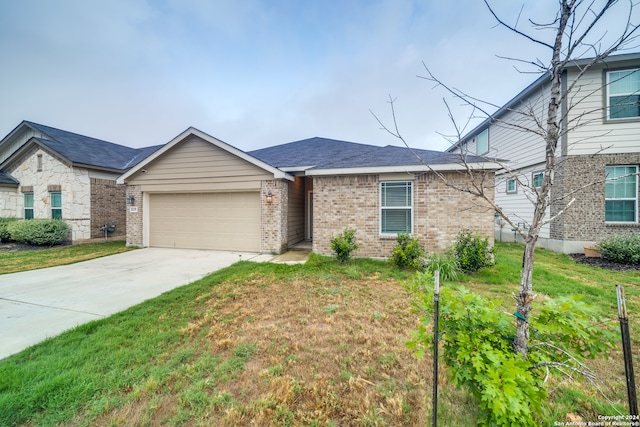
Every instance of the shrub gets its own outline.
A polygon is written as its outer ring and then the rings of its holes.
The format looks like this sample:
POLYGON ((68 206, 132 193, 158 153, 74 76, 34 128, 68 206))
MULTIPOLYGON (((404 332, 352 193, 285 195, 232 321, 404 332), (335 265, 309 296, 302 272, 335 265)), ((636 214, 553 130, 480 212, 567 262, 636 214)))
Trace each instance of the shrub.
MULTIPOLYGON (((500 301, 493 301, 464 289, 455 290, 445 287, 440 290, 440 326, 442 333, 444 360, 448 367, 453 383, 458 387, 464 387, 475 397, 480 409, 480 425, 505 426, 531 426, 540 425, 536 417, 547 396, 546 377, 552 375, 574 377, 577 372, 584 372, 584 366, 579 358, 594 357, 610 348, 613 333, 593 326, 603 321, 592 317, 593 310, 580 301, 580 297, 562 297, 542 303, 537 315, 530 318, 534 333, 526 360, 513 349, 514 317, 502 310, 500 301)), ((407 345, 420 359, 433 344, 432 330, 426 329, 434 311, 433 298, 433 287, 430 273, 418 273, 416 280, 406 286, 412 296, 412 301, 422 314, 421 325, 407 345)))
POLYGON ((347 262, 351 257, 351 252, 358 249, 360 246, 356 244, 355 235, 357 230, 346 228, 344 232, 335 237, 331 239, 331 246, 332 250, 335 254, 338 262, 343 263, 347 262))
POLYGON ((469 230, 464 230, 458 234, 456 242, 453 250, 462 270, 466 272, 475 272, 482 268, 493 264, 493 248, 490 248, 488 238, 483 238, 469 230))
POLYGON ((398 267, 403 268, 408 267, 420 270, 425 267, 424 256, 425 254, 419 243, 418 238, 413 237, 405 233, 401 233, 397 235, 397 244, 393 249, 390 259, 391 262, 398 267))
POLYGON ((13 222, 17 221, 17 218, 1 217, 0 218, 0 242, 4 242, 12 240, 11 239, 10 235, 7 228, 10 223, 13 222))
POLYGON ((7 227, 9 233, 12 240, 34 245, 54 245, 62 243, 67 240, 68 232, 68 226, 64 221, 55 219, 31 219, 12 222, 7 227))
POLYGON ((440 271, 440 280, 445 281, 456 281, 460 279, 460 264, 454 255, 450 253, 434 253, 427 258, 425 270, 433 275, 437 269, 440 271))
POLYGON ((609 261, 626 264, 636 264, 640 263, 640 235, 630 235, 626 236, 613 236, 602 241, 597 244, 603 258, 609 261))

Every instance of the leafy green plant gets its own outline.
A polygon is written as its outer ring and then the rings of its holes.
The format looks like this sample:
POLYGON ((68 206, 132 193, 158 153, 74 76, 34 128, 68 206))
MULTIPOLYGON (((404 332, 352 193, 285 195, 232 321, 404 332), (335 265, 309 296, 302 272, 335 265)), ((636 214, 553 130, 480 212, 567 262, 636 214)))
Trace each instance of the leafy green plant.
POLYGON ((437 269, 440 273, 440 280, 450 282, 459 280, 461 276, 461 269, 457 258, 450 253, 440 253, 436 252, 427 257, 425 271, 429 272, 433 275, 437 269))
POLYGON ((460 232, 457 236, 456 242, 453 249, 454 253, 458 260, 461 269, 466 272, 475 272, 482 268, 493 264, 493 248, 489 247, 489 242, 487 238, 483 238, 469 230, 465 230, 460 232))
POLYGON ((393 264, 400 268, 404 268, 408 267, 420 270, 424 268, 424 258, 425 253, 421 246, 420 246, 418 238, 413 237, 405 233, 401 233, 397 235, 397 244, 393 249, 390 260, 393 264))
MULTIPOLYGON (((500 309, 500 301, 492 301, 464 289, 456 290, 442 288, 440 294, 440 322, 444 343, 444 361, 450 368, 452 379, 456 386, 465 388, 476 397, 480 411, 480 425, 529 426, 540 425, 535 417, 547 395, 545 377, 551 373, 562 375, 589 374, 586 368, 572 352, 583 357, 593 357, 609 348, 610 337, 608 331, 593 327, 596 320, 591 317, 592 310, 575 297, 564 297, 544 302, 538 315, 530 319, 532 333, 531 346, 526 359, 514 350, 512 341, 515 330, 514 317, 500 309)), ((406 344, 420 357, 424 355, 426 348, 433 345, 432 333, 427 331, 433 309, 433 291, 428 289, 431 278, 431 273, 418 273, 417 278, 407 286, 413 298, 413 302, 424 314, 421 319, 421 325, 414 335, 414 339, 406 344)))
POLYGON ((602 257, 607 260, 618 263, 629 264, 636 264, 640 263, 640 235, 627 235, 625 236, 613 236, 603 240, 598 243, 597 246, 600 250, 602 257))
POLYGON ((55 219, 33 219, 29 220, 25 220, 10 222, 7 227, 11 239, 18 242, 22 242, 34 245, 49 245, 51 246, 62 243, 67 240, 69 231, 68 226, 64 221, 55 219))
POLYGON ((11 238, 10 234, 7 229, 9 224, 13 222, 17 221, 17 218, 5 217, 0 217, 0 242, 6 242, 11 240, 11 238))
POLYGON ((338 262, 343 263, 347 262, 351 257, 351 253, 359 248, 359 245, 356 244, 356 238, 355 240, 356 230, 347 228, 340 234, 331 239, 331 248, 335 255, 338 262))

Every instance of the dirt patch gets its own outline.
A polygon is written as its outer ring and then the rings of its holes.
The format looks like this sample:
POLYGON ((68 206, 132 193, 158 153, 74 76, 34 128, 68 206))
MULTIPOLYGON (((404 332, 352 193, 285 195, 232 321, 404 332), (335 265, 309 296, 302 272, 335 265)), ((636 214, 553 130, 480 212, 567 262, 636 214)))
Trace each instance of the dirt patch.
POLYGON ((624 264, 616 263, 606 260, 602 258, 592 257, 587 257, 582 254, 570 254, 569 256, 573 259, 578 263, 609 270, 622 272, 635 271, 640 271, 640 264, 624 264))

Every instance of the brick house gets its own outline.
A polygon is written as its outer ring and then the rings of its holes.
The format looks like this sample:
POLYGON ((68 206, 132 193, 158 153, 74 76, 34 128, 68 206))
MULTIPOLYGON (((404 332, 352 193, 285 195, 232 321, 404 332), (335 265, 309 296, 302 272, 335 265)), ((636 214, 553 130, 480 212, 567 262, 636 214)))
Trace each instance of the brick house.
POLYGON ((62 218, 71 228, 71 241, 80 241, 105 237, 102 225, 115 223, 116 227, 111 237, 125 237, 125 223, 126 187, 116 184, 116 178, 159 147, 136 149, 30 122, 24 121, 0 141, 0 217, 31 218, 62 218))
MULTIPOLYGON (((569 87, 579 75, 579 82, 561 106, 561 114, 565 116, 562 126, 572 126, 568 132, 564 127, 557 154, 558 167, 550 195, 552 200, 559 200, 546 211, 546 218, 558 217, 542 228, 538 244, 552 250, 568 253, 581 253, 584 247, 612 235, 633 234, 640 232, 638 209, 639 194, 638 176, 640 165, 640 53, 611 56, 581 75, 582 67, 590 59, 576 60, 567 67, 563 75, 563 88, 569 87), (562 215, 558 215, 574 197, 574 202, 562 215), (559 199, 569 193, 571 197, 559 199)), ((535 111, 539 123, 546 123, 546 107, 548 102, 550 82, 547 75, 543 75, 460 140, 449 151, 453 153, 465 152, 474 155, 508 159, 509 170, 501 169, 496 172, 494 201, 511 217, 527 227, 533 216, 533 206, 528 200, 543 177, 545 157, 545 142, 542 137, 521 129, 536 129, 536 123, 521 112, 535 111), (506 125, 513 122, 518 127, 506 125)), ((495 238, 512 242, 515 237, 510 227, 497 220, 495 227, 495 238)))
MULTIPOLYGON (((330 239, 348 227, 355 228, 359 247, 355 256, 389 257, 398 232, 408 232, 418 237, 427 251, 442 250, 454 242, 458 231, 468 228, 488 237, 493 234, 493 212, 485 202, 446 186, 424 163, 461 185, 471 179, 458 162, 459 156, 448 153, 389 146, 384 147, 320 138, 313 138, 248 152, 244 152, 194 128, 189 128, 119 178, 135 201, 127 210, 127 245, 173 247, 278 253, 302 241, 312 241, 314 252, 331 255, 330 239)), ((471 156, 466 159, 471 166, 493 173, 495 165, 471 156)))

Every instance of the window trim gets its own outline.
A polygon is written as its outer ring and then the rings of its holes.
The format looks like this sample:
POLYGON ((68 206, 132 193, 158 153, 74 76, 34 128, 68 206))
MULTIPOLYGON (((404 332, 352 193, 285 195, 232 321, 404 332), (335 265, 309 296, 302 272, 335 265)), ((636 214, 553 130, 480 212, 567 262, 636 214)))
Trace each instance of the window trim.
MULTIPOLYGON (((610 87, 611 82, 610 79, 610 74, 616 72, 623 72, 627 71, 640 73, 640 67, 636 67, 632 68, 622 68, 606 70, 604 72, 604 79, 605 91, 603 91, 604 95, 604 101, 605 111, 604 118, 605 122, 614 122, 616 123, 628 121, 636 121, 640 120, 640 113, 636 116, 616 118, 611 118, 610 115, 611 110, 610 99, 611 98, 610 87)), ((636 93, 640 96, 640 90, 636 93)))
POLYGON ((531 186, 536 189, 540 189, 542 186, 543 181, 544 183, 544 172, 543 170, 541 171, 536 171, 532 172, 531 186), (542 180, 540 185, 536 187, 535 180, 536 175, 540 175, 542 176, 542 180))
POLYGON ((54 219, 62 219, 63 217, 63 209, 62 196, 62 192, 60 191, 51 191, 50 194, 50 198, 51 218, 54 219), (54 195, 55 194, 59 194, 60 196, 60 206, 55 206, 55 208, 53 202, 54 200, 53 194, 54 195), (54 211, 58 211, 58 209, 60 213, 59 217, 54 216, 54 211))
POLYGON ((489 128, 485 128, 485 129, 477 134, 475 138, 476 146, 476 154, 480 156, 481 155, 487 154, 490 150, 489 133, 489 128), (480 152, 478 142, 478 140, 481 134, 486 134, 486 150, 482 152, 480 152))
POLYGON ((506 194, 516 194, 518 191, 518 183, 516 179, 517 178, 508 178, 505 185, 506 187, 506 194), (513 182, 514 186, 514 189, 513 190, 509 190, 509 183, 512 182, 513 182))
POLYGON ((24 192, 23 195, 23 218, 26 220, 35 218, 34 201, 34 193, 32 192, 24 192), (31 206, 29 209, 27 206, 27 196, 31 196, 31 206), (31 216, 29 219, 27 216, 27 212, 28 208, 31 212, 31 216))
POLYGON ((408 234, 413 234, 414 226, 414 202, 415 198, 414 191, 415 186, 412 180, 405 180, 401 181, 381 181, 379 187, 379 235, 385 237, 395 237, 400 233, 395 233, 383 232, 383 210, 405 210, 409 209, 410 213, 410 229, 408 234), (408 206, 395 206, 387 207, 383 206, 383 187, 386 185, 392 183, 402 183, 409 184, 410 188, 411 204, 408 206))
POLYGON ((604 193, 605 199, 604 214, 605 224, 638 224, 638 188, 639 181, 638 177, 639 167, 638 165, 619 165, 605 165, 605 188, 604 193), (607 175, 606 169, 610 167, 631 167, 635 168, 635 198, 607 198, 606 191, 606 184, 608 180, 607 175), (635 209, 634 210, 634 221, 606 221, 606 203, 608 200, 629 201, 633 200, 635 209))

